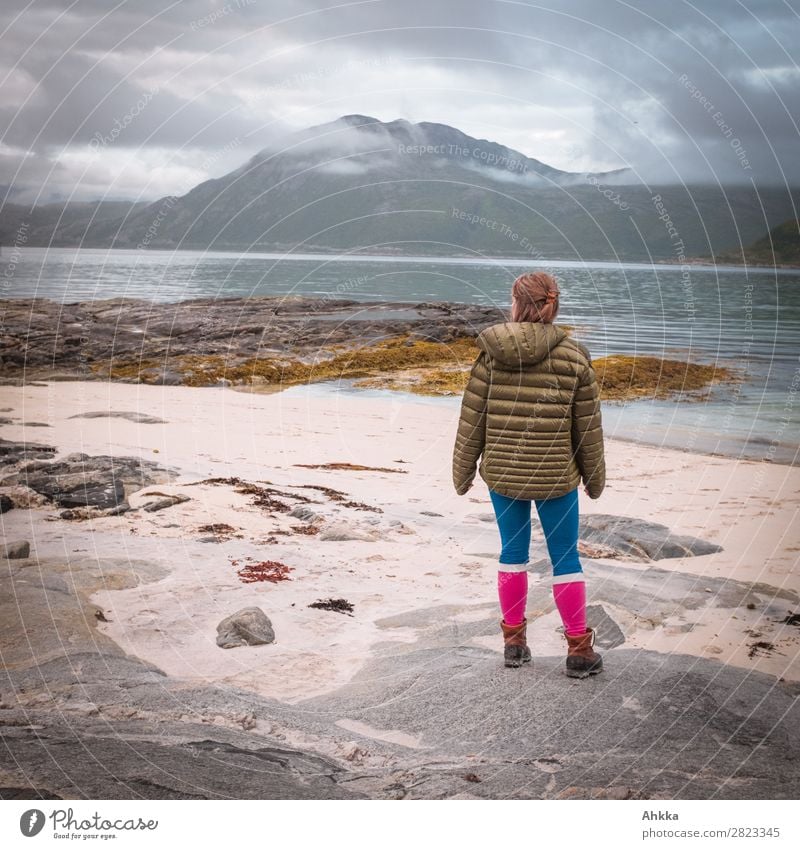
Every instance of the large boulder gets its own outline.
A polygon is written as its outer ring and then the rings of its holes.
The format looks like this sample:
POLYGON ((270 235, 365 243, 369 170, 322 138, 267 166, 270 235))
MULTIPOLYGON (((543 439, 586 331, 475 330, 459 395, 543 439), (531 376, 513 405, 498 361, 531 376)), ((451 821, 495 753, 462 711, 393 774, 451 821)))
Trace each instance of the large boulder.
POLYGON ((270 620, 260 608, 254 606, 242 609, 222 620, 217 627, 217 645, 225 649, 246 645, 259 645, 272 643, 275 639, 274 631, 270 620))

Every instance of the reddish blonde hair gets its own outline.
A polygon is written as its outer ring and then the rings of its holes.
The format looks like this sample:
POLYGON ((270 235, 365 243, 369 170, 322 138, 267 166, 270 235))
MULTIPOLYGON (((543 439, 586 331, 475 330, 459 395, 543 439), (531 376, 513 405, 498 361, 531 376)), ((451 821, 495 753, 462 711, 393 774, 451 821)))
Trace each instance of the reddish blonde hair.
POLYGON ((514 281, 511 292, 513 298, 511 314, 511 322, 533 322, 552 323, 558 313, 559 303, 559 291, 555 278, 548 273, 539 271, 523 274, 514 281))

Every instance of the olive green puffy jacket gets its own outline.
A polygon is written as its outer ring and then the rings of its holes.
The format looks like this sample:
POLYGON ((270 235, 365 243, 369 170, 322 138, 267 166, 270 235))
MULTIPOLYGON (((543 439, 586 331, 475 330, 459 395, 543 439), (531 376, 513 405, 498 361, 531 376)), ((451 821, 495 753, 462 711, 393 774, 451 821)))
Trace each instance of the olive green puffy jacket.
POLYGON ((512 498, 537 499, 561 496, 585 482, 590 498, 598 498, 605 487, 605 466, 599 390, 588 350, 557 325, 534 322, 504 322, 484 329, 476 339, 480 352, 472 368, 462 401, 453 455, 453 482, 459 496, 465 494, 472 484, 481 454, 483 458, 477 471, 490 489, 512 498))

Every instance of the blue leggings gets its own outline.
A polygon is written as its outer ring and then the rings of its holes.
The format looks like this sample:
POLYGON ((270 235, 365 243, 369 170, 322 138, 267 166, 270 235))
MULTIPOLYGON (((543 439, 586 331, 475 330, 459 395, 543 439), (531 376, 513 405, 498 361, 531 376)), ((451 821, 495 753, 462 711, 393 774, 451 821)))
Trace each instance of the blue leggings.
MULTIPOLYGON (((579 522, 578 487, 562 496, 534 501, 544 534, 555 577, 582 572, 577 546, 579 522)), ((509 566, 508 571, 522 571, 528 562, 531 537, 531 500, 510 498, 490 490, 489 494, 494 507, 502 543, 502 551, 499 558, 500 564, 509 566)))

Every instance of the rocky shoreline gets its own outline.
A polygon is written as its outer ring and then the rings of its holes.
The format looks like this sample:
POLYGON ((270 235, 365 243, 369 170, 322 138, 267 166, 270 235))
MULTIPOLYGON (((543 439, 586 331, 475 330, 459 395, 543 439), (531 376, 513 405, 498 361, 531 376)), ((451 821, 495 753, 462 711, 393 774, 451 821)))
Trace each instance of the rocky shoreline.
MULTIPOLYGON (((104 380, 155 385, 235 387, 243 391, 275 392, 293 385, 352 379, 354 387, 389 389, 425 395, 462 395, 470 369, 478 352, 474 338, 486 327, 509 319, 507 313, 497 308, 459 303, 364 302, 295 296, 201 299, 171 303, 126 299, 61 304, 44 299, 4 301, 0 342, 0 385, 25 385, 33 382, 65 380, 104 380)), ((651 397, 695 402, 707 399, 714 384, 741 381, 746 377, 718 363, 706 364, 691 362, 689 352, 684 360, 614 354, 593 360, 605 402, 651 397)))
POLYGON ((396 302, 364 303, 357 300, 287 296, 236 298, 207 298, 165 303, 137 299, 121 298, 64 304, 42 298, 5 300, 1 303, 3 332, 0 341, 0 382, 17 385, 34 380, 109 379, 158 384, 229 385, 238 381, 216 376, 219 370, 228 371, 255 358, 290 357, 310 360, 332 346, 361 346, 404 335, 410 344, 417 340, 443 342, 474 337, 484 328, 508 317, 501 309, 458 303, 396 302), (214 374, 203 375, 197 367, 205 357, 214 361, 214 374), (119 374, 128 366, 135 368, 135 373, 119 374), (187 368, 184 359, 191 358, 195 368, 187 368))

